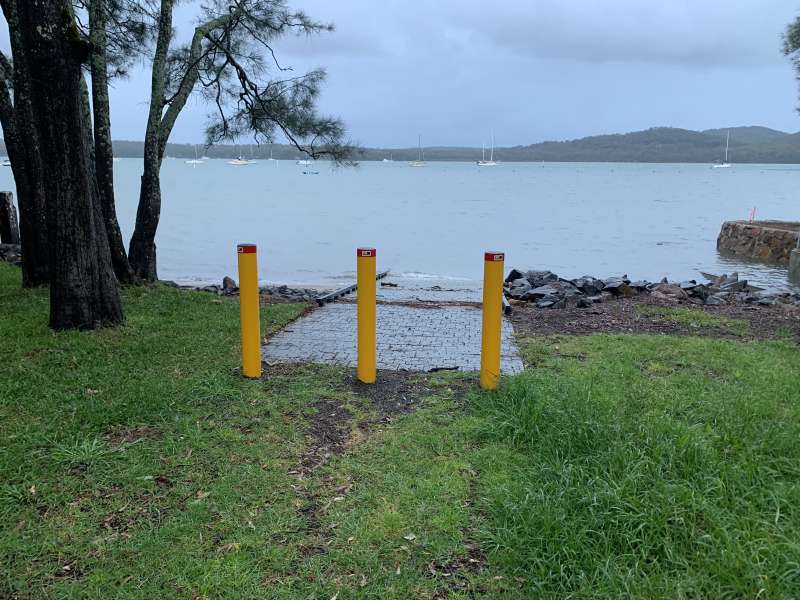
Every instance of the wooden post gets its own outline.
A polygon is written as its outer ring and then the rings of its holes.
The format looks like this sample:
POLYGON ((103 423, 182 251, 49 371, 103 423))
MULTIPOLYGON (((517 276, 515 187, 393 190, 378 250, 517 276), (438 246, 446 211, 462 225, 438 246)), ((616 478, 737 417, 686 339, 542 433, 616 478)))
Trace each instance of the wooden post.
POLYGON ((0 243, 9 244, 20 244, 20 235, 16 208, 13 203, 13 196, 12 192, 0 192, 0 243))

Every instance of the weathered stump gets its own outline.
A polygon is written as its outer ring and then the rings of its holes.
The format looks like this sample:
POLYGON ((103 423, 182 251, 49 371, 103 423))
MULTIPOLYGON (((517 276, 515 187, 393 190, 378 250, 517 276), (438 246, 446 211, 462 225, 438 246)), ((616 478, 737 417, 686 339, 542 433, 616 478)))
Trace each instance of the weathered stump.
POLYGON ((16 208, 13 203, 13 196, 12 192, 0 192, 0 243, 9 244, 20 244, 20 235, 16 208))

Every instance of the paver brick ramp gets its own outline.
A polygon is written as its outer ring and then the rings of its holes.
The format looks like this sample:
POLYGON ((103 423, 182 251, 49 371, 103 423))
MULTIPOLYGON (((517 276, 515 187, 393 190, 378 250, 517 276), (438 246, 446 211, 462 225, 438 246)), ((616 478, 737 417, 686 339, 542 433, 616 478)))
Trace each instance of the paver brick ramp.
MULTIPOLYGON (((380 303, 377 307, 377 367, 381 369, 427 371, 434 369, 456 368, 465 371, 478 371, 480 366, 481 328, 481 310, 475 307, 458 305, 430 307, 380 303)), ((355 303, 336 303, 325 305, 300 318, 269 339, 263 349, 263 356, 267 362, 312 362, 356 366, 357 359, 356 344, 357 326, 356 307, 355 303)), ((501 370, 505 373, 521 372, 523 365, 513 338, 513 327, 504 318, 502 333, 501 370)))

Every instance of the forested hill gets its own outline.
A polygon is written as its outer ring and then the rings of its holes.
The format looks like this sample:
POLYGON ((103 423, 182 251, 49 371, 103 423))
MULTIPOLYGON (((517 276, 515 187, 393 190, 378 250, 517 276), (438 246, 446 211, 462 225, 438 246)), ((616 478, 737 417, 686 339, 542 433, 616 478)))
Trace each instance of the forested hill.
MULTIPOLYGON (((548 141, 525 146, 499 147, 495 149, 495 160, 506 162, 518 161, 611 162, 668 162, 713 163, 723 160, 726 134, 730 131, 729 161, 735 163, 800 163, 800 133, 791 134, 764 127, 751 126, 699 131, 662 127, 623 134, 601 135, 566 141, 548 141)), ((185 144, 168 144, 166 156, 180 158, 194 158, 196 153, 214 158, 230 158, 240 155, 250 158, 265 159, 272 155, 278 159, 293 159, 302 157, 299 151, 289 145, 223 145, 207 148, 185 144)), ((480 147, 453 147, 435 146, 424 148, 425 159, 431 161, 474 161, 481 157, 480 147)), ((380 160, 390 157, 397 161, 415 160, 419 154, 416 147, 403 148, 365 148, 357 160, 380 160)), ((128 141, 114 141, 115 155, 119 157, 142 157, 142 142, 128 141)), ((5 154, 4 145, 0 144, 0 152, 5 154)))
MULTIPOLYGON (((572 141, 542 143, 505 149, 498 155, 502 160, 561 161, 660 162, 693 162, 708 163, 721 161, 724 157, 725 138, 729 130, 709 130, 701 132, 674 128, 654 128, 648 130, 622 134, 594 136, 572 141)), ((730 140, 729 161, 736 163, 800 163, 800 134, 790 134, 760 127, 730 128, 730 140)))

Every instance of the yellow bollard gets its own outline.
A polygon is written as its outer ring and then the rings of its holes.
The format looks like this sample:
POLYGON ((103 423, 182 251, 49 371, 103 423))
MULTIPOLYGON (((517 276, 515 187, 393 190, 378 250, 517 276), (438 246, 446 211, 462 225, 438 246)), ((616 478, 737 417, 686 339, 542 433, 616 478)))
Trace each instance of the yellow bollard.
POLYGON ((357 339, 357 351, 358 355, 357 368, 357 374, 359 381, 369 384, 376 382, 376 250, 372 248, 357 248, 357 326, 358 330, 357 339))
POLYGON ((262 376, 261 361, 260 316, 257 258, 257 249, 255 244, 239 244, 237 248, 238 254, 239 285, 240 291, 240 310, 242 357, 242 372, 245 377, 252 378, 258 378, 262 376))
POLYGON ((480 386, 484 389, 496 389, 500 378, 500 368, 502 313, 504 252, 485 252, 483 296, 482 335, 480 379, 480 386))

